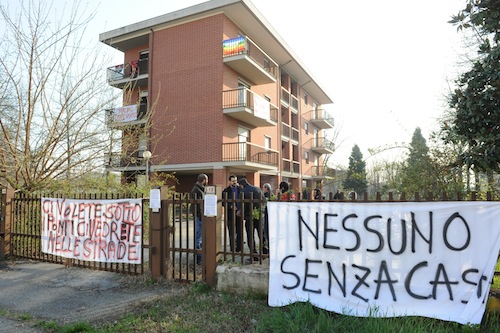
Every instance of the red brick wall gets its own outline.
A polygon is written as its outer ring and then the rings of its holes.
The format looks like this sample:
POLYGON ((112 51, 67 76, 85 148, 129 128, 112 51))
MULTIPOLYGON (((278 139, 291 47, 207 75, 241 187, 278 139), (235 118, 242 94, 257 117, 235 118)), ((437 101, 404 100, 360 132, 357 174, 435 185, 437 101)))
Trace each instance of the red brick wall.
POLYGON ((153 53, 152 95, 149 99, 150 106, 156 103, 151 138, 159 140, 155 152, 162 155, 159 160, 166 158, 168 164, 209 162, 221 160, 221 150, 223 122, 221 89, 223 76, 222 49, 222 15, 211 17, 154 32, 153 53))

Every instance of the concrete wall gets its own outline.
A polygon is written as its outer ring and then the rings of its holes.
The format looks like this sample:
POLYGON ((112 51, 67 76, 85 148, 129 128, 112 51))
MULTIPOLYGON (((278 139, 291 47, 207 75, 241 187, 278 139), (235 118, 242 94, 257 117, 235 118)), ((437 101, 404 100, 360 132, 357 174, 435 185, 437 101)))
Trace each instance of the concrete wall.
POLYGON ((262 265, 258 264, 248 265, 243 266, 234 264, 234 265, 228 264, 218 265, 216 272, 217 282, 216 289, 220 291, 243 294, 249 293, 266 294, 268 293, 269 278, 269 262, 265 261, 262 265))

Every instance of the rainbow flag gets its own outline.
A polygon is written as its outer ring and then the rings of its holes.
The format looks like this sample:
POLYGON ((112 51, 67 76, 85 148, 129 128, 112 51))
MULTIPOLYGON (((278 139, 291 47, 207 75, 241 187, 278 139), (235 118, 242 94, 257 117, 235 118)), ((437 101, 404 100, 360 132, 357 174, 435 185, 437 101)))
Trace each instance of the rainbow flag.
POLYGON ((223 56, 229 56, 244 53, 245 49, 245 37, 243 36, 239 36, 239 37, 223 41, 223 56))

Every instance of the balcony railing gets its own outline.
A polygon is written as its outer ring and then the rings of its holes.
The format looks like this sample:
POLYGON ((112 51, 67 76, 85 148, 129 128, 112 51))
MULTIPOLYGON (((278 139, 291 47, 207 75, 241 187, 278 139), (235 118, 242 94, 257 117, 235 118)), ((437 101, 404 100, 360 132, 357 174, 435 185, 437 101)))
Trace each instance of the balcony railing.
POLYGON ((323 137, 319 137, 309 140, 309 142, 312 151, 319 154, 332 154, 334 151, 334 142, 327 139, 323 137))
POLYGON ((326 175, 325 170, 326 169, 322 166, 313 166, 309 168, 305 173, 306 176, 310 176, 313 179, 319 180, 322 179, 330 179, 333 177, 326 175))
POLYGON ((291 172, 289 173, 293 172, 290 170, 292 170, 291 165, 291 161, 287 159, 283 159, 283 163, 282 170, 284 172, 291 172))
POLYGON ((281 95, 280 99, 282 104, 286 107, 290 107, 291 111, 297 114, 299 109, 299 101, 297 97, 285 88, 281 86, 281 95))
POLYGON ((287 159, 283 159, 282 172, 293 174, 297 174, 300 173, 300 163, 296 161, 294 161, 287 159))
POLYGON ((292 140, 297 141, 298 143, 299 139, 299 130, 295 128, 292 127, 292 140))
POLYGON ((321 129, 328 129, 333 128, 334 124, 334 119, 329 113, 329 112, 323 109, 316 109, 318 110, 314 110, 310 111, 310 115, 311 123, 315 126, 321 129))
POLYGON ((134 125, 146 123, 147 119, 147 103, 142 103, 136 106, 136 104, 108 109, 105 110, 106 118, 106 124, 110 127, 117 127, 134 125))
POLYGON ((281 87, 281 101, 284 105, 288 107, 290 104, 290 93, 283 87, 281 87))
POLYGON ((112 153, 108 153, 104 154, 104 166, 112 168, 121 168, 132 167, 145 166, 145 162, 142 157, 138 157, 139 153, 137 152, 128 156, 124 156, 123 154, 116 152, 112 153))
POLYGON ((274 83, 277 81, 278 65, 260 48, 249 38, 245 36, 241 36, 223 41, 223 53, 224 63, 239 73, 242 74, 256 84, 274 83))
POLYGON ((242 88, 226 91, 223 92, 223 112, 225 114, 255 127, 268 126, 276 125, 278 114, 278 108, 268 101, 247 88, 242 88))
POLYGON ((148 72, 148 58, 144 59, 140 59, 131 61, 129 63, 112 66, 107 69, 107 79, 109 84, 119 88, 123 88, 127 84, 129 84, 133 81, 137 81, 136 84, 140 86, 143 86, 147 84, 148 72))
POLYGON ((250 162, 268 166, 278 167, 278 152, 270 149, 247 142, 237 142, 235 143, 227 143, 223 144, 222 149, 222 160, 225 162, 233 162, 237 161, 242 162, 250 162))
POLYGON ((291 130, 289 125, 282 123, 282 131, 281 133, 282 137, 289 138, 290 138, 291 135, 290 134, 291 130))
POLYGON ((290 99, 291 104, 290 102, 290 104, 292 111, 297 112, 298 112, 298 98, 293 95, 289 95, 291 96, 290 99))

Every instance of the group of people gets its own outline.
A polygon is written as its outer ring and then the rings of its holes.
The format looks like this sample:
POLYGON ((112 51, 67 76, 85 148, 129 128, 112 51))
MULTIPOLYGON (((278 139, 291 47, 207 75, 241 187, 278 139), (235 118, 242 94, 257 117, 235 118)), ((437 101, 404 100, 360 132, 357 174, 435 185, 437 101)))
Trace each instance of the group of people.
MULTIPOLYGON (((224 201, 224 212, 227 217, 227 226, 229 234, 230 251, 241 252, 243 248, 243 233, 242 226, 245 225, 246 237, 246 242, 253 254, 257 254, 255 238, 255 231, 257 231, 262 248, 262 254, 269 254, 269 223, 267 207, 267 202, 273 199, 272 186, 268 183, 262 184, 262 189, 249 183, 246 178, 242 178, 238 179, 236 175, 232 174, 229 177, 229 185, 222 191, 222 197, 227 200, 224 201), (242 205, 241 197, 254 200, 245 200, 242 205), (261 225, 260 214, 263 214, 263 223, 261 225)), ((191 207, 191 212, 195 218, 195 249, 201 249, 202 243, 202 208, 200 204, 193 204, 191 207)), ((197 180, 191 191, 191 198, 196 199, 204 199, 205 187, 208 183, 208 175, 204 174, 199 174, 197 180)), ((287 201, 296 199, 287 182, 282 181, 279 186, 280 201, 287 201)), ((197 253, 196 260, 199 265, 201 262, 201 255, 197 253)))
POLYGON ((266 200, 270 199, 270 192, 271 188, 269 184, 264 184, 262 190, 256 186, 250 184, 246 178, 242 178, 238 180, 236 175, 232 174, 229 177, 229 186, 224 189, 222 193, 222 197, 227 200, 224 201, 224 210, 227 217, 227 225, 229 233, 229 241, 231 251, 241 252, 243 247, 242 226, 244 222, 247 243, 251 251, 256 254, 255 230, 257 231, 261 244, 263 253, 268 254, 269 245, 268 236, 267 209, 266 200), (260 214, 265 214, 265 222, 262 226, 260 222, 260 214), (245 199, 253 199, 247 200, 242 205, 241 196, 245 199), (263 206, 261 203, 263 198, 263 206))
MULTIPOLYGON (((269 254, 269 223, 267 206, 267 202, 276 198, 272 192, 272 186, 268 183, 262 184, 262 189, 249 183, 245 177, 238 180, 237 175, 231 174, 228 179, 230 184, 222 191, 222 197, 224 199, 224 213, 227 217, 227 225, 229 236, 229 243, 231 251, 240 252, 243 250, 243 233, 242 226, 245 225, 246 237, 246 242, 253 254, 257 254, 255 238, 255 231, 257 231, 261 245, 263 254, 269 254), (263 214, 263 224, 261 224, 260 214, 263 214), (246 200, 242 202, 241 197, 246 200)), ((195 249, 201 249, 202 241, 202 213, 200 204, 193 204, 191 207, 191 212, 195 217, 195 249)), ((197 180, 191 191, 191 198, 196 199, 204 199, 205 187, 208 183, 208 175, 204 174, 199 174, 197 180)), ((280 201, 292 201, 296 200, 295 194, 290 190, 289 185, 286 181, 282 181, 279 185, 279 189, 278 193, 280 201)), ((312 197, 316 200, 322 199, 322 195, 320 189, 315 189, 312 197)), ((197 254, 196 258, 199 265, 201 262, 201 255, 197 254)))
MULTIPOLYGON (((242 250, 242 226, 244 221, 247 243, 251 251, 256 254, 255 231, 257 231, 261 244, 263 254, 269 254, 269 218, 267 206, 267 202, 275 198, 272 192, 272 186, 268 183, 262 184, 262 189, 249 183, 245 177, 238 180, 236 175, 232 174, 229 177, 229 186, 223 190, 222 195, 225 200, 224 209, 227 216, 227 224, 229 233, 230 249, 239 252, 242 250), (245 201, 241 208, 241 201, 236 199, 241 199, 241 194, 244 199, 253 199, 245 201), (260 214, 263 214, 263 224, 261 224, 260 214)), ((279 189, 278 193, 281 201, 296 200, 294 193, 290 190, 288 182, 282 181, 279 185, 279 189)))

